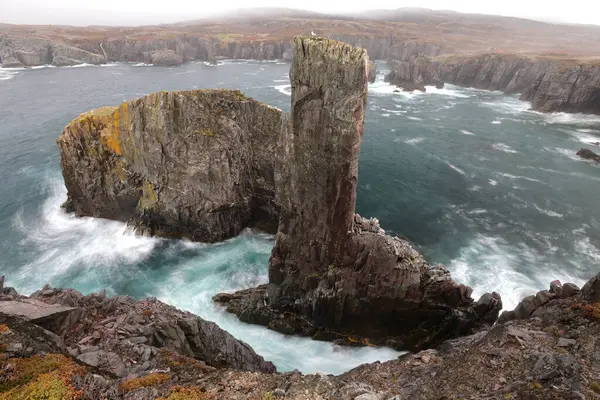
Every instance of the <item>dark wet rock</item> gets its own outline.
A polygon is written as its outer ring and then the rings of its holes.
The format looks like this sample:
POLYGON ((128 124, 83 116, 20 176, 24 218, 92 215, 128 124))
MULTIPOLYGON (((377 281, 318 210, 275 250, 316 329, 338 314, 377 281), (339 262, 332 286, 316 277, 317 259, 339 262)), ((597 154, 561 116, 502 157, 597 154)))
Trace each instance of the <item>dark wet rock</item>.
POLYGON ((430 266, 409 243, 396 237, 387 236, 376 219, 367 219, 355 214, 359 148, 362 139, 367 90, 367 57, 364 51, 336 41, 318 38, 298 38, 295 43, 293 63, 290 72, 292 87, 292 107, 283 125, 275 174, 276 201, 280 208, 280 223, 269 265, 269 285, 215 298, 227 303, 228 310, 238 315, 242 321, 264 325, 281 332, 305 335, 346 344, 384 343, 397 348, 420 348, 433 345, 449 337, 468 332, 496 319, 502 304, 498 295, 487 296, 477 305, 470 296, 473 290, 453 281, 444 266, 430 266))
POLYGON ((600 155, 599 155, 588 149, 581 149, 575 154, 578 156, 584 159, 591 160, 596 162, 600 162, 600 155))
POLYGON ((281 111, 244 96, 237 90, 196 90, 176 92, 160 92, 113 107, 106 107, 82 114, 67 126, 58 140, 62 170, 68 195, 65 207, 81 216, 93 216, 125 221, 139 233, 169 237, 180 237, 209 242, 220 241, 238 234, 247 226, 254 225, 269 231, 276 227, 277 209, 274 203, 274 149, 281 125, 281 111))

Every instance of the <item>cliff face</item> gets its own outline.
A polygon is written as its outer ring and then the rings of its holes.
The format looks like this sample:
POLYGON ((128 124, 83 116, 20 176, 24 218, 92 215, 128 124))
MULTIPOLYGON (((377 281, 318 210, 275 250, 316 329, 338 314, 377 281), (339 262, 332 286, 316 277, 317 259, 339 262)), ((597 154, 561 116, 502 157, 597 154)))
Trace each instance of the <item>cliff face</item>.
POLYGON ((553 67, 541 74, 529 85, 523 91, 521 99, 531 101, 533 108, 543 112, 552 112, 556 111, 590 113, 600 114, 600 66, 594 65, 582 65, 570 67, 559 66, 553 67))
POLYGON ((407 61, 397 61, 391 62, 392 71, 385 77, 385 81, 389 82, 401 88, 406 91, 420 90, 425 91, 425 86, 434 86, 441 88, 444 84, 440 77, 436 67, 428 57, 415 57, 407 61))
POLYGON ((274 204, 274 178, 272 153, 280 131, 281 111, 245 97, 237 91, 215 90, 171 93, 160 92, 113 107, 108 107, 83 114, 67 126, 57 141, 61 152, 61 165, 68 193, 66 208, 79 214, 128 221, 141 233, 172 237, 186 237, 194 240, 217 241, 236 235, 245 227, 259 221, 265 228, 273 224, 277 214, 274 204))
POLYGON ((600 113, 600 66, 592 64, 578 64, 574 62, 541 58, 537 59, 523 56, 491 53, 474 56, 443 56, 436 58, 418 57, 405 61, 395 61, 391 63, 392 69, 386 80, 406 90, 422 89, 427 85, 440 84, 444 82, 461 86, 489 90, 503 91, 508 94, 521 93, 521 100, 530 101, 533 109, 543 112, 567 112, 600 113))
MULTIPOLYGON (((277 59, 291 60, 292 52, 292 41, 287 39, 275 39, 247 40, 235 34, 214 37, 185 34, 174 34, 164 35, 159 32, 148 35, 136 35, 124 38, 118 37, 103 39, 82 39, 75 42, 17 36, 0 37, 0 62, 4 67, 17 66, 33 66, 49 64, 60 66, 84 63, 97 64, 116 61, 152 63, 157 60, 156 65, 177 65, 190 60, 202 60, 212 62, 217 57, 236 59, 270 60, 277 59), (170 60, 167 64, 160 62, 167 57, 170 60)), ((434 57, 442 53, 442 49, 440 45, 423 41, 407 41, 389 36, 351 35, 341 35, 330 32, 328 37, 345 41, 352 45, 365 48, 374 59, 389 59, 406 60, 416 56, 427 56, 434 57)))
POLYGON ((228 304, 228 309, 245 321, 262 324, 283 332, 307 335, 323 339, 352 341, 348 334, 401 348, 421 348, 494 320, 501 306, 499 296, 488 294, 477 304, 470 298, 471 289, 454 282, 444 267, 430 267, 406 241, 385 235, 376 220, 365 219, 354 213, 360 144, 362 138, 367 97, 367 56, 364 51, 336 41, 314 38, 300 38, 295 41, 293 62, 290 71, 292 87, 292 106, 284 124, 279 147, 279 160, 275 169, 277 202, 280 207, 280 223, 269 266, 269 286, 234 294, 217 295, 216 300, 228 304))

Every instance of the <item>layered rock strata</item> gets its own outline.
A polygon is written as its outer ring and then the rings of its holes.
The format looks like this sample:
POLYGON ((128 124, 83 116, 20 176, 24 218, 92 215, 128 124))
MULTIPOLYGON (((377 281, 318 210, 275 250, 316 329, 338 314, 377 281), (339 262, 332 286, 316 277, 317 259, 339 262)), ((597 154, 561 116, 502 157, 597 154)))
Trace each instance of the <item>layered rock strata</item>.
POLYGON ((489 90, 498 90, 509 94, 521 93, 520 100, 530 101, 533 109, 543 112, 563 112, 600 113, 600 66, 595 64, 580 63, 573 61, 542 58, 538 59, 515 55, 491 54, 484 54, 479 56, 469 57, 446 57, 438 62, 439 75, 444 82, 463 86, 489 90))
POLYGON ((140 233, 170 237, 180 237, 209 242, 219 241, 238 234, 244 227, 256 223, 267 230, 276 226, 277 210, 274 202, 274 161, 272 156, 281 127, 281 114, 279 110, 243 96, 239 91, 223 90, 198 90, 175 92, 158 92, 140 99, 123 103, 117 107, 106 107, 82 114, 67 126, 57 141, 60 150, 62 171, 68 192, 67 209, 81 216, 92 216, 127 221, 140 233))
POLYGON ((216 296, 216 300, 224 303, 244 321, 261 324, 282 332, 308 335, 321 339, 382 343, 399 348, 420 348, 433 345, 449 337, 466 333, 497 317, 502 302, 497 294, 487 294, 477 303, 470 297, 471 289, 453 281, 444 267, 431 267, 407 241, 385 235, 377 221, 364 219, 355 213, 358 160, 363 131, 367 96, 367 72, 368 58, 365 51, 340 42, 316 38, 297 38, 290 74, 292 87, 291 110, 286 116, 279 144, 275 178, 276 201, 280 209, 280 222, 269 266, 269 285, 237 294, 216 296))

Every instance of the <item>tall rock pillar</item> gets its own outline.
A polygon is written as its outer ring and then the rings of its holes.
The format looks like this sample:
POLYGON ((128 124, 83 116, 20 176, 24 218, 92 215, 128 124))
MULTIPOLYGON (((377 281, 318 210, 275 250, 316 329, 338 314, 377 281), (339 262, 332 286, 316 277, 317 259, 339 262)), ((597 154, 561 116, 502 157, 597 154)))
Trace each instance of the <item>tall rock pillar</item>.
POLYGON ((273 301, 278 302, 281 297, 296 297, 302 294, 302 283, 295 281, 306 276, 326 273, 330 267, 341 264, 345 251, 345 243, 353 223, 355 209, 359 151, 363 133, 368 84, 368 57, 365 51, 340 42, 323 38, 306 37, 295 39, 292 65, 290 71, 292 91, 291 109, 283 125, 279 146, 279 159, 276 169, 276 200, 280 206, 280 224, 270 263, 269 275, 272 289, 270 293, 273 301))

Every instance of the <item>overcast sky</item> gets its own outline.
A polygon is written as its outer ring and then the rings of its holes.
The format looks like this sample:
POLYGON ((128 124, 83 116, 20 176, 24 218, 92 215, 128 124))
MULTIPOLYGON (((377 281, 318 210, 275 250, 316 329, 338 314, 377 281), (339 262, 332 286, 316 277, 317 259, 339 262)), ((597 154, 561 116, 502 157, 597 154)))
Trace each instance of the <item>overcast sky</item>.
POLYGON ((535 0, 503 0, 499 1, 471 0, 423 0, 419 1, 381 0, 374 2, 368 2, 356 0, 306 0, 294 2, 284 2, 276 0, 231 0, 227 1, 209 0, 0 0, 0 22, 21 24, 118 25, 134 25, 164 23, 195 19, 210 14, 240 8, 265 7, 285 7, 326 12, 345 11, 360 11, 366 9, 393 9, 403 7, 421 7, 435 9, 451 9, 455 11, 514 16, 554 21, 593 24, 600 25, 600 7, 598 0, 543 1, 535 0))

